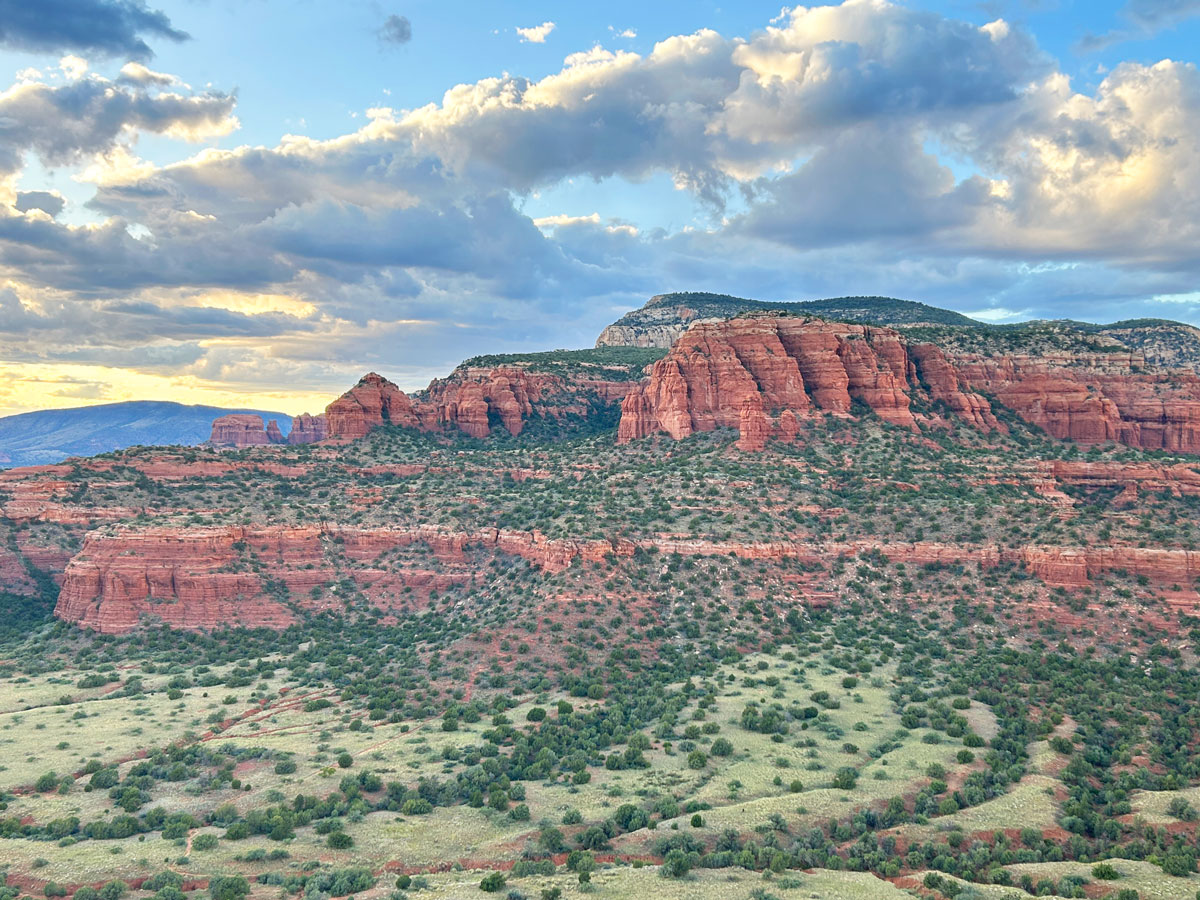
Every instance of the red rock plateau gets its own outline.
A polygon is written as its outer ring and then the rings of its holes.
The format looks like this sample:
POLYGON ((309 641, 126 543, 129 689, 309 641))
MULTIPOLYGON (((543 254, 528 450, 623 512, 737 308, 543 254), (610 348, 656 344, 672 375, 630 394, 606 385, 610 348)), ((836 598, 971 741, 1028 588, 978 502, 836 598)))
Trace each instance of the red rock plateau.
POLYGON ((1087 444, 1117 442, 1140 448, 1200 454, 1200 378, 1194 373, 1149 371, 1139 355, 1127 353, 1027 356, 949 355, 933 344, 910 342, 894 329, 787 316, 759 315, 693 325, 653 367, 650 378, 625 397, 617 441, 625 443, 662 431, 677 439, 722 427, 740 429, 740 448, 759 451, 770 437, 792 440, 799 420, 817 415, 849 416, 856 400, 890 424, 912 429, 919 424, 912 400, 941 405, 984 432, 1001 427, 984 393, 1055 437, 1087 444))
POLYGON ((310 527, 240 527, 120 529, 89 534, 81 551, 66 566, 55 616, 106 633, 126 633, 148 617, 175 627, 209 629, 233 623, 251 626, 282 627, 293 621, 300 607, 314 611, 338 608, 343 601, 330 586, 351 572, 356 587, 374 604, 385 609, 425 605, 429 592, 453 585, 480 585, 485 560, 499 555, 528 560, 547 572, 563 571, 577 557, 589 562, 632 557, 639 548, 687 556, 723 556, 814 565, 839 557, 853 558, 867 551, 883 553, 891 562, 915 565, 972 563, 986 570, 1002 564, 1018 565, 1049 585, 1083 587, 1095 576, 1117 569, 1162 584, 1185 584, 1200 576, 1200 553, 1182 550, 1134 548, 966 547, 934 542, 900 543, 776 541, 748 542, 691 539, 595 540, 549 540, 537 533, 499 529, 459 532, 429 526, 363 529, 310 527), (398 552, 419 544, 433 557, 417 557, 409 564, 398 552))
MULTIPOLYGON (((319 443, 310 453, 289 453, 258 416, 226 416, 214 423, 214 442, 266 449, 237 456, 203 450, 143 451, 0 473, 0 578, 11 593, 35 595, 49 576, 62 584, 55 615, 103 632, 126 632, 145 620, 200 630, 230 624, 282 628, 309 611, 341 611, 354 595, 396 616, 428 606, 433 591, 467 604, 522 559, 545 574, 560 573, 581 559, 579 590, 587 592, 586 573, 610 567, 648 568, 653 556, 726 557, 780 564, 771 576, 792 591, 789 602, 819 604, 836 597, 831 561, 877 553, 910 566, 1015 567, 1042 583, 1028 598, 1053 614, 1050 585, 1095 598, 1106 580, 1136 576, 1168 604, 1199 604, 1200 555, 1185 542, 1155 537, 1156 547, 1121 522, 1141 520, 1127 506, 1200 496, 1200 463, 1127 459, 1135 453, 1103 451, 1060 459, 1024 456, 996 414, 1001 404, 1054 435, 1088 443, 1116 441, 1157 450, 1200 452, 1200 387, 1195 376, 1150 370, 1134 354, 982 357, 909 340, 895 329, 788 316, 758 315, 692 325, 640 383, 590 377, 586 365, 552 373, 521 365, 462 367, 411 398, 390 381, 371 373, 319 415, 294 418, 288 443, 319 443), (718 428, 739 429, 738 448, 752 452, 803 438, 819 417, 853 419, 868 409, 887 424, 897 447, 938 448, 918 433, 956 418, 1019 456, 961 465, 962 480, 1010 489, 989 503, 1018 505, 1056 526, 1029 541, 997 524, 968 537, 968 524, 949 526, 937 542, 910 530, 908 542, 865 538, 842 523, 822 534, 794 507, 770 511, 768 530, 738 532, 734 516, 746 502, 740 493, 705 493, 666 525, 639 524, 635 506, 626 520, 585 533, 612 539, 549 538, 531 529, 544 513, 567 536, 588 519, 563 520, 554 512, 488 505, 484 492, 503 498, 516 482, 609 484, 614 502, 643 475, 605 483, 612 456, 637 455, 650 468, 674 446, 606 450, 608 462, 533 449, 519 462, 483 448, 437 448, 426 457, 363 459, 339 446, 385 424, 483 438, 499 428, 517 436, 537 422, 611 412, 620 402, 621 444, 661 431, 677 439, 718 428), (1112 505, 1113 539, 1056 530, 1096 498, 1112 505), (685 520, 728 515, 723 539, 672 536, 685 520), (440 508, 422 510, 397 480, 432 474, 413 496, 433 485, 440 508), (222 486, 235 483, 251 487, 235 502, 222 486), (286 505, 296 525, 269 524, 286 505), (471 457, 475 475, 456 484, 465 471, 460 458, 471 457), (484 527, 507 517, 520 528, 484 527), (184 498, 175 506, 157 509, 167 496, 184 498), (431 521, 465 523, 457 527, 414 524, 431 521), (254 515, 257 525, 228 525, 254 515)), ((870 490, 923 491, 944 460, 915 453, 904 481, 886 468, 869 470, 870 490)), ((837 447, 833 463, 793 454, 738 461, 805 467, 805 478, 842 480, 837 447)), ((828 521, 848 512, 814 506, 806 512, 828 521)), ((962 520, 960 509, 946 505, 935 513, 962 520)), ((1186 517, 1193 507, 1181 502, 1171 509, 1186 517)))

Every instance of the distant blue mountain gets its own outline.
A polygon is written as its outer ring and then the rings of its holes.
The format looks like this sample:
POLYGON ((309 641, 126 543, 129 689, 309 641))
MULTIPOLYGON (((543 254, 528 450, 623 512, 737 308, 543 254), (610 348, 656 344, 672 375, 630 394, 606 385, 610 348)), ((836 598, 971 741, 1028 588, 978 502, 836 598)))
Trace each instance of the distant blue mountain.
POLYGON ((133 401, 76 408, 37 411, 0 418, 0 468, 56 463, 70 456, 88 456, 137 445, 197 445, 210 437, 212 421, 219 416, 231 413, 251 413, 261 415, 266 422, 274 418, 285 436, 290 430, 291 416, 280 412, 190 405, 161 401, 133 401))

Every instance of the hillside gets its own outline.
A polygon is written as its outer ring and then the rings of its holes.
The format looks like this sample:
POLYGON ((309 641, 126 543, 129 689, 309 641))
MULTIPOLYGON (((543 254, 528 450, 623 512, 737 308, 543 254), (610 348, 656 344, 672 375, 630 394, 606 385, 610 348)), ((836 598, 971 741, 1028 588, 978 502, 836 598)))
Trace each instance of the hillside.
POLYGON ((6 467, 56 463, 69 456, 87 456, 140 445, 195 445, 209 439, 212 419, 226 414, 251 412, 277 420, 286 434, 292 417, 276 412, 227 409, 209 406, 193 406, 163 401, 132 401, 75 408, 36 411, 0 418, 0 468, 6 467))
POLYGON ((691 322, 699 320, 718 320, 749 312, 781 311, 795 315, 813 315, 839 320, 885 325, 951 325, 971 327, 981 324, 963 315, 917 302, 879 297, 848 297, 796 302, 767 302, 701 292, 678 292, 653 296, 641 309, 631 311, 603 330, 596 343, 597 348, 623 346, 668 348, 691 322))

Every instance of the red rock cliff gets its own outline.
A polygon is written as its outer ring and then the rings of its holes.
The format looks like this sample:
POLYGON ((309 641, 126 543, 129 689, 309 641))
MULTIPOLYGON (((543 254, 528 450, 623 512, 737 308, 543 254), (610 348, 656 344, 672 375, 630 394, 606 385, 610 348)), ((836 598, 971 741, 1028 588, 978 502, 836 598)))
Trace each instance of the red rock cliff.
MULTIPOLYGON (((213 423, 210 444, 220 446, 244 447, 265 445, 282 441, 282 437, 275 441, 264 425, 262 417, 255 414, 229 414, 216 418, 213 423)), ((272 421, 278 436, 278 426, 272 421)))
POLYGON ((326 416, 322 414, 315 416, 306 413, 299 416, 293 417, 291 429, 288 436, 288 444, 299 444, 315 443, 324 440, 328 437, 328 430, 326 416))
POLYGON ((393 383, 375 373, 368 373, 356 385, 327 407, 325 413, 328 438, 348 440, 364 437, 373 428, 386 424, 420 427, 420 423, 414 411, 410 398, 393 383))
POLYGON ((1080 548, 1042 547, 1003 548, 989 545, 785 540, 750 542, 660 538, 597 540, 547 539, 539 533, 488 528, 463 533, 430 526, 358 528, 347 526, 317 527, 229 527, 121 529, 89 533, 81 550, 66 566, 55 616, 107 634, 127 632, 147 618, 184 628, 208 629, 231 625, 286 627, 299 609, 336 610, 342 605, 335 586, 348 576, 373 605, 394 609, 426 603, 430 591, 478 583, 480 553, 523 558, 549 572, 562 571, 574 560, 628 559, 641 547, 686 556, 729 556, 768 561, 789 560, 817 564, 838 556, 854 557, 867 550, 878 551, 894 563, 971 563, 987 569, 1003 563, 1018 564, 1046 583, 1081 587, 1100 574, 1120 570, 1165 584, 1188 584, 1200 574, 1200 552, 1123 546, 1080 548), (420 544, 437 562, 436 571, 421 567, 417 561, 384 563, 388 551, 420 544), (332 564, 329 549, 334 546, 351 565, 341 569, 332 564))
POLYGON ((1023 418, 1057 438, 1086 443, 1113 441, 1134 447, 1200 454, 1200 377, 1193 372, 1149 371, 1140 355, 1126 352, 1035 356, 997 356, 961 355, 951 360, 960 377, 974 388, 988 392, 1023 418))
POLYGON ((696 324, 680 338, 666 357, 654 365, 650 378, 624 399, 618 437, 621 444, 661 430, 676 438, 720 427, 742 428, 745 422, 753 433, 742 438, 745 449, 757 449, 772 431, 793 437, 798 419, 815 414, 849 415, 854 400, 864 404, 885 421, 909 429, 917 426, 910 405, 910 394, 919 387, 987 431, 998 426, 985 399, 966 390, 940 352, 927 345, 914 355, 897 331, 886 328, 766 315, 741 317, 722 322, 696 324))
POLYGON ((341 440, 359 438, 383 424, 397 424, 432 432, 456 429, 476 438, 486 438, 494 422, 515 436, 521 433, 531 416, 558 418, 589 415, 595 406, 617 403, 634 384, 590 378, 585 374, 573 379, 513 365, 490 368, 459 368, 447 378, 434 380, 426 390, 411 398, 391 382, 373 373, 364 377, 356 386, 326 408, 327 437, 341 440))
POLYGON ((948 353, 930 343, 909 343, 894 329, 762 314, 693 325, 653 368, 650 378, 624 399, 618 437, 621 444, 661 430, 677 439, 721 427, 750 429, 738 446, 757 450, 768 436, 794 438, 796 422, 817 413, 848 415, 855 400, 870 408, 883 420, 908 429, 918 425, 910 404, 913 397, 941 405, 984 432, 1001 427, 984 395, 991 395, 1020 416, 1055 437, 1084 443, 1117 442, 1140 448, 1200 454, 1200 377, 1193 373, 1148 370, 1140 356, 1129 353, 1053 353, 1037 356, 948 353))

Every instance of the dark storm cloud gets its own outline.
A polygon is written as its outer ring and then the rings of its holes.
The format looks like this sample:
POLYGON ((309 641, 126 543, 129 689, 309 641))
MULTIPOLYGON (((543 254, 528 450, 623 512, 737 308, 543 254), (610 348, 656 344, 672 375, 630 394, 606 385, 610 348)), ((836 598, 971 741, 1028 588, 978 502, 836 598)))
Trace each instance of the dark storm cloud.
POLYGON ((163 12, 149 8, 140 0, 0 0, 0 43, 14 49, 38 52, 73 52, 142 59, 154 56, 142 35, 178 42, 188 39, 188 34, 173 27, 169 19, 163 12))

